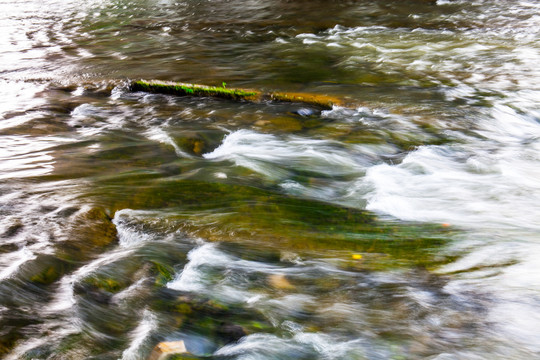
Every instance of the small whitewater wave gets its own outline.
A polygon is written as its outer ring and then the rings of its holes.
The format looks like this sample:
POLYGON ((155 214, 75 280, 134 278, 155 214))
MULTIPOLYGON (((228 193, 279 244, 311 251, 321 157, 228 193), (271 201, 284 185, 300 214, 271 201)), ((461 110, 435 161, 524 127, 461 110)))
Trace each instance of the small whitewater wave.
POLYGON ((140 213, 130 209, 123 209, 116 212, 114 217, 112 221, 115 225, 118 233, 119 243, 121 247, 127 249, 135 247, 153 239, 152 235, 138 230, 138 229, 129 222, 140 213))
MULTIPOLYGON (((524 88, 539 88, 533 79, 538 78, 539 74, 536 64, 540 55, 537 41, 540 18, 535 13, 539 4, 528 3, 530 7, 526 6, 515 7, 510 4, 491 8, 489 13, 478 14, 472 23, 464 24, 459 12, 433 17, 435 22, 440 22, 439 27, 422 27, 421 23, 412 22, 408 27, 397 27, 376 25, 351 27, 339 25, 319 33, 305 33, 297 35, 293 42, 303 49, 315 48, 340 55, 341 60, 339 67, 357 75, 359 69, 380 73, 379 80, 415 86, 425 84, 433 86, 466 84, 496 91, 505 90, 515 90, 517 82, 524 88), (520 14, 519 26, 516 26, 516 14, 520 14)), ((444 7, 451 4, 459 6, 459 1, 441 2, 437 5, 444 7)), ((371 84, 369 76, 364 82, 371 84)), ((475 11, 482 7, 478 6, 475 11)))
POLYGON ((142 317, 138 325, 132 332, 130 335, 131 342, 129 347, 123 351, 121 359, 124 360, 140 360, 146 358, 141 354, 143 353, 141 350, 147 343, 151 334, 157 329, 158 325, 157 316, 147 309, 143 311, 142 317))
POLYGON ((28 261, 38 258, 31 250, 24 246, 22 249, 16 252, 11 253, 6 256, 3 256, 0 260, 3 266, 5 263, 6 265, 0 272, 0 281, 8 278, 18 271, 20 266, 28 261))
POLYGON ((205 289, 208 284, 204 280, 204 272, 199 268, 204 265, 219 266, 229 263, 231 259, 224 254, 216 250, 215 244, 205 244, 190 251, 187 256, 189 261, 175 279, 167 284, 167 287, 173 289, 183 291, 201 291, 205 289))
POLYGON ((540 215, 537 204, 540 200, 540 183, 534 180, 540 177, 538 169, 540 145, 537 140, 540 136, 540 124, 528 115, 519 114, 507 106, 498 105, 494 107, 488 117, 477 123, 479 139, 470 139, 469 143, 438 146, 423 146, 408 154, 399 165, 379 164, 368 169, 365 178, 359 180, 356 185, 365 194, 365 187, 372 189, 367 196, 367 209, 388 214, 404 220, 447 222, 463 226, 495 228, 503 227, 508 228, 539 229, 537 220, 540 215))
POLYGON ((139 246, 152 239, 151 235, 138 231, 129 224, 130 217, 137 213, 130 209, 125 209, 117 211, 112 221, 115 225, 118 233, 119 245, 117 248, 107 252, 81 267, 71 274, 62 278, 54 299, 48 307, 49 312, 63 311, 71 308, 77 303, 74 291, 74 285, 104 266, 130 256, 139 246))
POLYGON ((205 159, 216 160, 233 160, 236 165, 246 167, 260 173, 272 179, 281 179, 285 177, 294 169, 339 176, 354 174, 360 172, 359 163, 352 158, 342 144, 326 140, 320 140, 295 137, 290 137, 286 139, 281 139, 274 135, 263 134, 248 130, 238 130, 226 136, 221 145, 212 152, 203 155, 205 159))
POLYGON ((164 130, 160 128, 151 128, 145 133, 150 139, 165 144, 172 146, 174 150, 178 157, 183 158, 193 158, 193 156, 182 150, 170 135, 164 130))
POLYGON ((243 289, 246 285, 244 275, 251 272, 262 275, 282 271, 281 267, 248 260, 239 259, 220 250, 216 244, 212 243, 204 243, 189 252, 187 256, 189 260, 180 273, 170 282, 166 286, 171 289, 210 295, 220 293, 220 301, 241 302, 252 302, 256 299, 260 299, 261 294, 243 289), (218 278, 210 276, 209 269, 214 269, 221 274, 218 278))
MULTIPOLYGON (((313 333, 302 331, 298 325, 291 322, 284 322, 281 326, 292 330, 288 337, 280 337, 269 334, 258 334, 250 335, 242 339, 239 343, 226 346, 218 350, 215 354, 221 356, 235 356, 236 359, 248 360, 263 359, 286 359, 309 358, 338 359, 364 357, 371 354, 370 358, 383 358, 382 352, 376 357, 371 357, 376 354, 362 339, 354 340, 345 340, 338 337, 319 333, 313 333)), ((387 351, 385 356, 392 356, 387 351)))

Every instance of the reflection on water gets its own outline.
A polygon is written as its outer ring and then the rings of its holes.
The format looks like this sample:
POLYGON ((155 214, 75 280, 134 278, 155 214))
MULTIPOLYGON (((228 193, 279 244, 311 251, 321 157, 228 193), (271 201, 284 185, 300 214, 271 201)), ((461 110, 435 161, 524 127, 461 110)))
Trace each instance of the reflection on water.
POLYGON ((437 1, 199 1, 17 1, 5 0, 0 21, 0 145, 0 357, 8 359, 145 359, 159 341, 184 340, 190 353, 215 359, 530 359, 540 356, 538 258, 540 100, 540 16, 537 2, 437 1), (339 97, 356 106, 320 110, 303 104, 239 102, 130 92, 128 82, 142 77, 271 90, 311 92, 339 97))

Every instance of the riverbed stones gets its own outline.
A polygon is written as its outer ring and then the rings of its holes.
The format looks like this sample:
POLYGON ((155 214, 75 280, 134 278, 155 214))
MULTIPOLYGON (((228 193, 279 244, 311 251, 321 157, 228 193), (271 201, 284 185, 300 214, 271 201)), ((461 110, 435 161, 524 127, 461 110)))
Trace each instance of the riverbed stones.
POLYGON ((239 341, 243 337, 247 335, 246 331, 242 326, 234 324, 228 323, 222 323, 217 329, 217 333, 220 338, 227 344, 239 341))

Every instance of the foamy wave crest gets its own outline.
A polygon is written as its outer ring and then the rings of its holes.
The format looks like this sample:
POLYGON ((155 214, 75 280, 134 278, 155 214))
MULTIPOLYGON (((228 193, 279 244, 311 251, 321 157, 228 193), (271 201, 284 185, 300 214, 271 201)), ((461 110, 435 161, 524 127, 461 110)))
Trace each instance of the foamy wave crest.
POLYGON ((146 133, 149 139, 165 144, 170 145, 174 150, 177 155, 182 158, 192 158, 192 156, 184 151, 179 147, 171 136, 164 130, 160 128, 150 128, 146 133))
POLYGON ((0 281, 8 278, 14 274, 19 268, 23 264, 28 261, 35 259, 36 255, 26 247, 23 247, 22 249, 16 252, 9 254, 1 259, 0 265, 9 264, 4 268, 0 271, 0 281))
POLYGON ((134 226, 130 224, 130 220, 136 217, 137 214, 141 213, 134 210, 128 209, 123 209, 116 212, 113 221, 117 229, 119 241, 121 247, 128 248, 139 245, 152 239, 151 235, 137 230, 134 226))
POLYGON ((228 345, 218 350, 215 355, 222 356, 238 356, 237 359, 247 360, 264 359, 277 359, 316 358, 329 359, 362 358, 366 355, 360 340, 344 341, 329 335, 315 333, 299 332, 295 333, 292 338, 281 338, 274 335, 266 334, 254 334, 246 337, 236 344, 228 345))
POLYGON ((281 267, 253 261, 243 260, 227 254, 219 250, 216 244, 210 243, 205 243, 200 246, 192 250, 188 254, 188 262, 183 269, 172 281, 167 284, 167 287, 175 290, 211 294, 220 293, 220 301, 243 302, 247 302, 252 301, 258 294, 239 289, 235 284, 236 274, 261 272, 270 273, 281 271, 281 267), (222 276, 220 277, 211 276, 209 270, 210 268, 221 272, 222 276))
POLYGON ((468 144, 459 144, 444 146, 423 146, 408 154, 399 165, 380 164, 367 170, 365 178, 358 181, 352 192, 369 190, 366 196, 368 210, 389 214, 400 219, 409 220, 442 222, 465 226, 497 228, 502 227, 508 228, 519 227, 531 229, 539 229, 540 209, 537 205, 540 201, 540 170, 538 166, 540 159, 540 143, 536 140, 540 135, 540 124, 526 115, 522 115, 505 106, 495 106, 487 118, 478 122, 479 129, 475 130, 482 138, 468 144))
POLYGON ((215 160, 232 160, 239 166, 248 168, 274 179, 284 178, 294 169, 328 174, 343 175, 357 173, 363 169, 359 164, 340 143, 323 140, 317 140, 298 137, 290 137, 286 139, 281 139, 273 135, 259 133, 247 130, 239 130, 228 135, 220 146, 211 153, 204 154, 205 158, 215 160))
POLYGON ((214 244, 205 244, 188 252, 188 262, 180 274, 172 281, 167 284, 167 287, 172 289, 184 291, 202 291, 208 284, 204 277, 204 271, 200 268, 205 265, 218 265, 228 263, 230 258, 216 249, 214 244))
POLYGON ((145 359, 141 351, 152 332, 156 330, 158 325, 157 318, 153 313, 145 309, 141 320, 139 324, 133 331, 130 336, 131 340, 131 344, 122 354, 122 360, 138 360, 145 359))

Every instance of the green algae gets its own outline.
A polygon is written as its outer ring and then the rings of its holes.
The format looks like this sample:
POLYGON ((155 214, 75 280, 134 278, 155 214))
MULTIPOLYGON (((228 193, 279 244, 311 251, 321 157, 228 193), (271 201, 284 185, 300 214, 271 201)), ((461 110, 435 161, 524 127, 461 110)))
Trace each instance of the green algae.
MULTIPOLYGON (((283 246, 297 250, 331 250, 337 253, 351 251, 365 254, 365 261, 361 262, 362 266, 401 266, 408 263, 432 266, 441 260, 435 254, 437 248, 443 245, 450 230, 437 224, 393 223, 379 220, 375 215, 367 211, 313 200, 301 199, 254 187, 193 180, 139 181, 132 179, 129 186, 111 183, 100 186, 112 207, 112 211, 128 208, 135 209, 159 209, 164 228, 181 230, 191 235, 213 241, 249 241, 253 239, 270 246, 283 246)), ((159 226, 159 220, 148 226, 159 226)))
POLYGON ((85 287, 95 288, 106 291, 110 293, 116 293, 120 291, 126 287, 126 284, 123 284, 115 278, 97 275, 88 277, 83 280, 85 287))
POLYGON ((157 275, 155 279, 155 284, 159 286, 163 286, 174 278, 174 273, 175 275, 174 269, 170 266, 164 263, 161 263, 157 261, 151 261, 155 267, 156 272, 157 270, 157 275))
POLYGON ((63 276, 70 267, 69 265, 59 259, 56 259, 49 256, 50 260, 48 261, 40 259, 39 266, 42 267, 44 262, 46 266, 40 270, 35 273, 34 275, 30 276, 29 281, 35 284, 46 285, 51 284, 63 276), (49 265, 46 264, 53 262, 53 264, 49 265))

